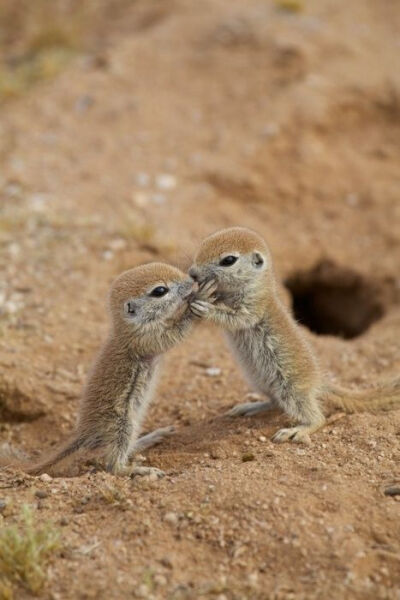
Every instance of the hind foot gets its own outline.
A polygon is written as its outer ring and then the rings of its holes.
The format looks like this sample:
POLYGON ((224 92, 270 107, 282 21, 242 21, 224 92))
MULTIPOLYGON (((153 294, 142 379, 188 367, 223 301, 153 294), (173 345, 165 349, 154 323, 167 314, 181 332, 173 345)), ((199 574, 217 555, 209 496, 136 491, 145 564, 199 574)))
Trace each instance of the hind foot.
POLYGON ((150 478, 155 480, 161 478, 165 476, 165 472, 157 468, 153 467, 135 466, 131 471, 131 477, 142 476, 150 476, 150 478))
POLYGON ((272 441, 276 443, 282 443, 288 441, 298 443, 311 444, 310 434, 314 429, 314 428, 303 426, 296 426, 298 427, 283 428, 277 431, 272 437, 272 441))
POLYGON ((135 443, 130 451, 130 454, 139 453, 160 443, 166 438, 170 436, 175 432, 175 428, 173 426, 170 426, 157 429, 137 439, 135 443))
POLYGON ((252 416, 266 412, 274 408, 272 401, 259 401, 257 402, 252 402, 240 404, 237 405, 225 413, 226 416, 234 417, 241 416, 246 416, 244 417, 252 416))

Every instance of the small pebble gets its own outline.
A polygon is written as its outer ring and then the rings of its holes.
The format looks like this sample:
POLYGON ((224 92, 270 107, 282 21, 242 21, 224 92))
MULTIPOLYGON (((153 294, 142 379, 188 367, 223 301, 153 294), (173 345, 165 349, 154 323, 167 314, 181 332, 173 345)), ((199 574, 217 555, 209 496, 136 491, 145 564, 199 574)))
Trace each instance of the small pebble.
POLYGON ((155 180, 157 188, 161 190, 170 190, 175 188, 177 184, 176 179, 173 175, 169 174, 160 174, 156 176, 155 180))
POLYGON ((164 521, 172 525, 177 525, 179 519, 177 514, 173 512, 169 512, 164 515, 164 521))
POLYGON ((38 490, 35 492, 35 496, 40 499, 44 499, 48 497, 49 495, 47 491, 43 490, 38 490))
POLYGON ((165 576, 161 574, 156 574, 153 579, 156 584, 160 586, 164 586, 167 584, 167 580, 165 576))
POLYGON ((160 559, 160 563, 165 567, 169 569, 172 569, 173 567, 173 565, 169 557, 166 556, 160 559))
POLYGON ((114 255, 114 253, 110 250, 106 250, 102 253, 102 257, 103 259, 108 261, 113 259, 114 255))
POLYGON ((143 192, 135 192, 133 195, 133 201, 137 206, 141 208, 147 205, 149 200, 147 194, 143 192))
POLYGON ((125 240, 121 238, 116 238, 112 240, 111 239, 108 245, 111 250, 116 251, 121 250, 125 248, 127 244, 125 240))
POLYGON ((8 503, 7 500, 4 499, 0 499, 0 513, 5 509, 8 503))
POLYGON ((257 584, 258 578, 258 574, 259 573, 255 572, 248 575, 248 581, 250 586, 253 587, 257 584))
POLYGON ((52 481, 52 477, 46 473, 43 473, 39 478, 41 482, 50 483, 48 482, 52 481))
POLYGON ((45 212, 47 207, 47 201, 45 197, 41 194, 33 194, 29 199, 29 204, 32 211, 37 212, 45 212))
POLYGON ((210 377, 212 377, 219 376, 221 373, 221 369, 217 367, 210 367, 206 369, 205 370, 205 374, 210 377))
POLYGON ((20 254, 21 250, 21 246, 15 242, 13 242, 7 246, 7 249, 10 255, 15 258, 16 257, 20 254))
POLYGON ((250 452, 249 452, 242 455, 242 462, 246 462, 253 461, 255 458, 254 454, 250 452))
POLYGON ((137 589, 137 591, 136 592, 139 598, 148 598, 149 596, 149 591, 147 585, 143 584, 141 584, 137 589))
POLYGON ((351 193, 347 195, 345 200, 348 205, 353 207, 357 205, 359 201, 358 195, 355 193, 351 193))

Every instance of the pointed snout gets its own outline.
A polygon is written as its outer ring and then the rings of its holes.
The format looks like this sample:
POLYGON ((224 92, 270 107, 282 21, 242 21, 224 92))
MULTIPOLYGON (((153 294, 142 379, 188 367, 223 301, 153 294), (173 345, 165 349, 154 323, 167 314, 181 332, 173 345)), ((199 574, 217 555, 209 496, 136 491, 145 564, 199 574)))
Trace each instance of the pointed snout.
POLYGON ((195 266, 191 266, 193 267, 190 267, 189 272, 188 270, 189 275, 194 281, 198 281, 199 277, 199 273, 197 268, 195 266))
POLYGON ((198 285, 198 284, 191 279, 188 279, 180 284, 179 288, 179 292, 182 298, 185 299, 192 295, 193 293, 197 291, 198 285))

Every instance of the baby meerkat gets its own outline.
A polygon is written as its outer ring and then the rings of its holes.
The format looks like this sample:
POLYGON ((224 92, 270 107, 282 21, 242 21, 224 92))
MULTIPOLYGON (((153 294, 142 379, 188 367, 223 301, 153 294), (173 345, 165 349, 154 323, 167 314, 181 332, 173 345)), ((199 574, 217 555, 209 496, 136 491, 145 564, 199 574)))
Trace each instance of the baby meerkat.
POLYGON ((281 409, 299 424, 293 427, 281 429, 272 437, 274 442, 283 442, 289 440, 297 442, 309 442, 309 435, 324 425, 323 407, 339 408, 347 412, 376 409, 386 409, 400 405, 400 378, 389 384, 366 391, 353 392, 325 383, 314 353, 290 313, 279 298, 270 252, 264 240, 256 233, 245 228, 234 227, 220 231, 206 238, 201 245, 189 273, 205 290, 217 283, 216 302, 211 303, 200 298, 194 298, 190 305, 195 315, 216 323, 226 329, 228 340, 250 381, 258 391, 269 396, 269 401, 243 404, 235 407, 228 415, 253 415, 277 407, 281 409))
MULTIPOLYGON (((1 459, 2 466, 18 466, 30 473, 37 474, 51 468, 60 461, 81 450, 99 453, 104 460, 106 470, 115 474, 129 474, 133 471, 127 465, 129 456, 135 451, 144 449, 156 443, 168 432, 168 428, 158 430, 138 440, 138 433, 153 391, 161 355, 181 341, 188 331, 194 318, 187 303, 195 293, 196 284, 177 268, 161 263, 151 263, 134 268, 121 274, 112 284, 109 297, 111 324, 109 334, 90 372, 81 403, 76 430, 69 441, 50 456, 36 463, 24 464, 20 461, 1 459)), ((199 298, 210 299, 213 289, 208 285, 206 291, 198 291, 199 298)), ((138 466, 133 473, 144 474, 153 469, 138 466)), ((158 474, 163 474, 157 469, 153 470, 158 474)))

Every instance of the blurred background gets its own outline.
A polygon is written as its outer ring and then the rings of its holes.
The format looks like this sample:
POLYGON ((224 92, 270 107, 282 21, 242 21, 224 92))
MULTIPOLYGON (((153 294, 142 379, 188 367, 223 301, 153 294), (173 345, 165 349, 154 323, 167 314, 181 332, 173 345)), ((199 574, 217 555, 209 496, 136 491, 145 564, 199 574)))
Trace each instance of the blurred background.
MULTIPOLYGON (((400 12, 398 0, 201 0, 0 0, 0 410, 3 439, 31 448, 55 442, 73 426, 80 391, 91 358, 108 328, 105 307, 108 284, 122 270, 150 260, 170 261, 186 269, 201 238, 221 227, 241 224, 258 230, 269 243, 284 296, 319 351, 323 365, 339 378, 360 385, 399 371, 400 161, 400 12)), ((154 426, 175 421, 188 425, 241 400, 246 388, 218 337, 206 330, 173 356, 174 378, 162 380, 160 400, 151 417, 154 426), (206 365, 222 367, 221 379, 214 384, 201 376, 201 365, 189 362, 200 358, 206 365), (172 383, 181 408, 169 404, 172 383)), ((352 555, 340 558, 318 563, 320 569, 342 568, 352 555)), ((331 541, 321 546, 321 556, 330 557, 331 541)), ((284 571, 302 557, 294 550, 284 571)), ((238 518, 248 509, 238 500, 238 518)), ((362 421, 362 427, 374 427, 374 421, 362 421)), ((208 425, 199 437, 207 440, 208 425)), ((291 473, 296 488, 298 473, 291 473)))
POLYGON ((234 224, 252 226, 266 236, 291 293, 297 316, 318 332, 355 337, 381 316, 396 294, 394 278, 398 268, 399 178, 399 11, 395 1, 351 3, 286 0, 195 3, 182 0, 17 1, 0 5, 0 137, 1 183, 0 230, 5 277, 1 314, 17 312, 27 298, 11 291, 28 273, 48 285, 60 268, 67 268, 69 278, 114 272, 144 258, 163 257, 186 267, 198 239, 219 227, 234 224), (351 314, 356 300, 358 314, 351 314))

